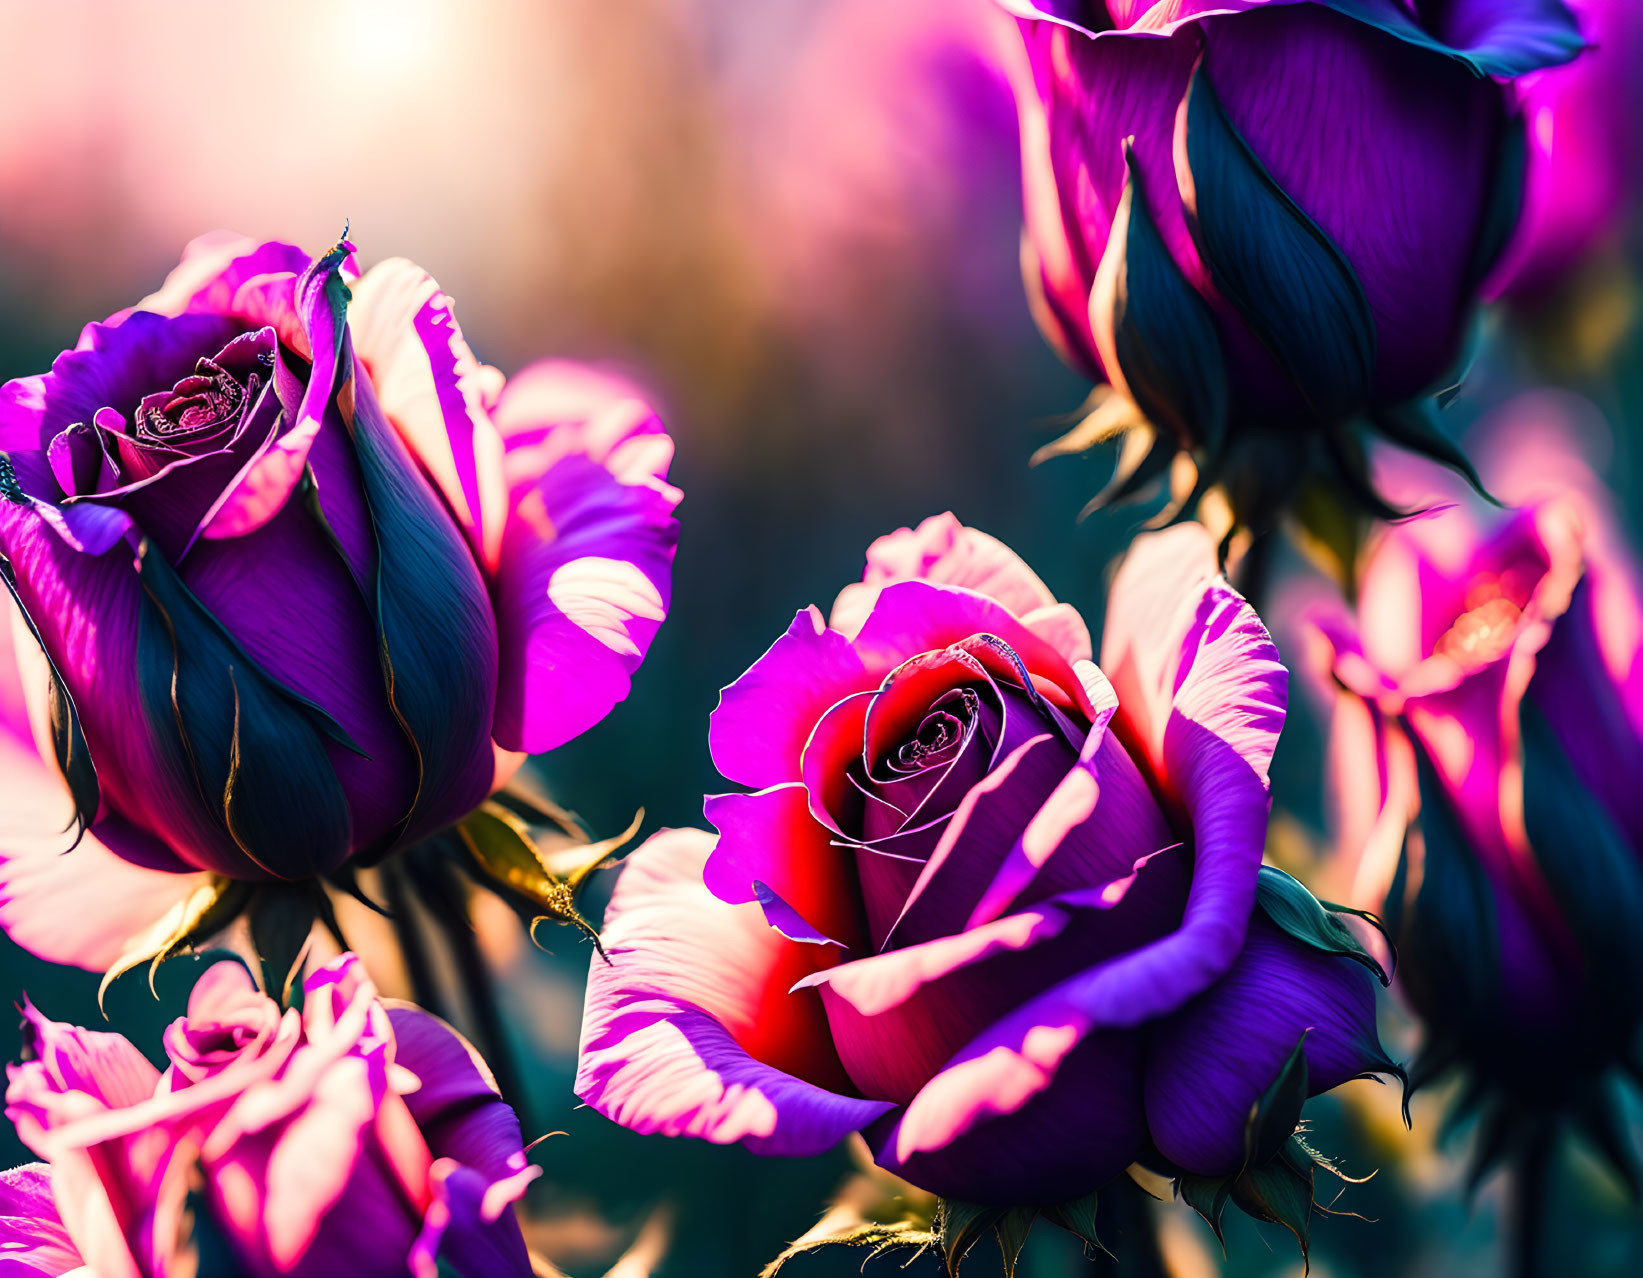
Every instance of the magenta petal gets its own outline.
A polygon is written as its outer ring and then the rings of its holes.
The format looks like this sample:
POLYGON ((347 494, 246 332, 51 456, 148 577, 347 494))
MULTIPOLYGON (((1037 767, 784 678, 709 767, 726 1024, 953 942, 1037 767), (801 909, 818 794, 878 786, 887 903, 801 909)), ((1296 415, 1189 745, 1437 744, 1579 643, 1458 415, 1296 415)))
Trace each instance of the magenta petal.
POLYGON ((785 992, 810 971, 820 948, 796 944, 769 929, 756 905, 729 906, 711 896, 699 879, 713 839, 700 831, 663 831, 628 859, 607 915, 604 939, 612 963, 592 960, 575 1091, 605 1116, 639 1132, 694 1136, 718 1143, 743 1143, 756 1152, 793 1155, 818 1154, 888 1110, 888 1103, 851 1097, 830 1042, 819 1000, 811 991, 785 992), (828 1083, 808 1082, 793 1071, 828 1083))
POLYGON ((49 1169, 45 1164, 35 1163, 0 1172, 0 1273, 10 1278, 56 1278, 78 1270, 85 1263, 59 1216, 52 1194, 49 1169))
POLYGON ((138 303, 132 312, 152 312, 164 315, 179 315, 190 312, 214 315, 236 314, 245 308, 237 303, 241 290, 271 276, 299 276, 310 264, 310 255, 298 246, 277 242, 260 242, 230 231, 220 230, 198 236, 185 247, 178 266, 171 271, 161 288, 138 303))
POLYGON ((870 690, 877 682, 844 635, 827 627, 816 607, 800 610, 788 630, 740 678, 723 690, 719 705, 711 717, 708 738, 714 764, 725 777, 739 784, 760 788, 801 780, 800 759, 812 730, 830 707, 853 693, 870 690))
POLYGON ((677 525, 672 513, 679 494, 663 483, 627 485, 590 459, 573 455, 559 462, 515 505, 506 527, 496 585, 500 658, 495 736, 503 748, 537 752, 554 748, 597 723, 623 698, 668 609, 677 525))
MULTIPOLYGON (((138 1104, 152 1096, 160 1080, 159 1072, 128 1039, 116 1033, 93 1031, 44 1018, 26 999, 23 1009, 23 1037, 29 1064, 16 1068, 38 1073, 45 1087, 55 1094, 78 1092, 91 1097, 111 1110, 138 1104)), ((28 1133, 20 1129, 20 1134, 28 1141, 28 1133)))
POLYGON ((750 794, 734 793, 708 797, 703 805, 706 817, 721 835, 704 868, 705 887, 719 900, 734 905, 759 900, 758 884, 763 884, 820 934, 848 947, 858 941, 861 927, 850 852, 835 845, 830 833, 813 819, 805 787, 790 783, 750 794))
POLYGON ((1375 978, 1358 963, 1303 947, 1262 917, 1252 922, 1244 951, 1221 981, 1152 1029, 1145 1074, 1147 1120, 1153 1140, 1164 1156, 1189 1171, 1213 1176, 1237 1170, 1243 1162, 1250 1110, 1276 1078, 1304 1033, 1309 1095, 1317 1095, 1362 1074, 1390 1066, 1375 1032, 1375 978))
POLYGON ((368 370, 381 407, 438 488, 484 569, 493 573, 499 566, 507 504, 502 439, 486 409, 501 389, 502 374, 477 362, 463 337, 450 300, 428 273, 405 259, 391 259, 375 266, 352 285, 349 318, 355 352, 368 370))
POLYGON ((984 663, 991 655, 975 645, 976 636, 992 636, 1001 641, 1024 664, 1038 690, 1063 710, 1075 710, 1088 718, 1094 712, 1070 660, 1047 641, 1029 629, 998 602, 968 589, 915 580, 894 583, 882 589, 852 646, 869 673, 881 677, 913 656, 962 644, 984 663))

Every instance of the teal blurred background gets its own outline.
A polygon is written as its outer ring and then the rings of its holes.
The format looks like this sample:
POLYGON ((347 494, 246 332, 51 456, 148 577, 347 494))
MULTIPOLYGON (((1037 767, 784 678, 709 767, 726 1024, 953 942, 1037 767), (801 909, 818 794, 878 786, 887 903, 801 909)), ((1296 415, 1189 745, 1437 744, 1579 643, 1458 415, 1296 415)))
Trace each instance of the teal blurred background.
MULTIPOLYGON (((808 602, 827 606, 875 536, 945 509, 1007 541, 1099 631, 1108 568, 1147 511, 1075 517, 1112 465, 1106 453, 1028 467, 1030 453, 1068 427, 1089 387, 1060 364, 1031 325, 1018 274, 1020 203, 1013 107, 986 51, 993 14, 986 0, 478 0, 460 7, 427 0, 302 0, 270 12, 193 0, 160 7, 0 0, 0 23, 13 49, 51 49, 51 57, 14 56, 0 88, 0 379, 43 370, 81 328, 152 290, 192 235, 220 226, 322 249, 349 220, 364 263, 402 254, 429 268, 451 295, 477 354, 509 373, 548 353, 610 363, 652 390, 678 445, 673 479, 685 492, 672 613, 627 702, 597 728, 536 766, 549 793, 605 836, 645 809, 645 829, 701 823, 701 795, 720 789, 704 741, 718 689, 736 677, 808 602)), ((552 953, 534 951, 509 919, 484 915, 481 939, 500 972, 527 1136, 561 1130, 534 1155, 547 1172, 529 1197, 531 1241, 576 1277, 605 1273, 658 1209, 659 1261, 634 1254, 622 1278, 750 1275, 814 1221, 851 1166, 845 1153, 804 1163, 756 1159, 739 1151, 633 1136, 578 1105, 570 1089, 588 949, 569 932, 543 933, 552 953)), ((1499 1185, 1487 1185, 1469 1210, 1461 1193, 1465 1133, 1447 1154, 1433 1149, 1441 1097, 1424 1097, 1406 1134, 1391 1090, 1358 1082, 1313 1105, 1319 1144, 1355 1176, 1382 1169, 1335 1204, 1349 1215, 1316 1223, 1312 1273, 1328 1276, 1497 1274, 1499 1185)), ((1469 388, 1449 413, 1457 432, 1526 385, 1562 382, 1592 401, 1613 435, 1606 470, 1635 534, 1643 389, 1631 269, 1613 259, 1534 317, 1494 317, 1469 388)), ((1552 1232, 1580 1275, 1643 1273, 1643 1226, 1596 1164, 1571 1157, 1552 1232)), ((1165 1248, 1176 1276, 1299 1274, 1294 1241, 1277 1229, 1229 1220, 1227 1261, 1207 1228, 1178 1205, 1159 1206, 1165 1248)), ((1321 733, 1298 689, 1275 769, 1275 795, 1303 847, 1323 842, 1321 733)), ((95 976, 46 967, 0 940, 0 989, 61 1019, 98 1024, 95 976)), ((164 968, 157 1001, 134 974, 109 991, 112 1022, 150 1052, 187 993, 191 964, 164 968)), ((1030 1278, 1092 1272, 1071 1238, 1040 1226, 1019 1272, 1030 1278)), ((859 1254, 795 1261, 797 1276, 857 1273, 859 1254)), ((391 953, 361 945, 386 991, 405 992, 391 953)), ((1386 1038, 1408 1055, 1412 1031, 1389 998, 1386 1038)), ((0 1139, 8 1163, 27 1157, 9 1130, 0 1139)), ((987 1244, 966 1272, 997 1272, 987 1244)))

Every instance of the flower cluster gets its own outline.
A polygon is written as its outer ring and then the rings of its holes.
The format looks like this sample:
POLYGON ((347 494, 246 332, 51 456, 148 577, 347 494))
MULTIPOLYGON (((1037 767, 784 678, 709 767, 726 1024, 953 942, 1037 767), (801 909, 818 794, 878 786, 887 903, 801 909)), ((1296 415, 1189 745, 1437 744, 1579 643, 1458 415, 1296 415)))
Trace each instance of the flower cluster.
MULTIPOLYGON (((513 1105, 523 1094, 470 887, 592 938, 573 1092, 599 1115, 636 1132, 811 1157, 852 1139, 881 1201, 837 1206, 765 1271, 822 1242, 938 1247, 952 1275, 980 1235, 996 1232, 1008 1276, 1037 1219, 1134 1251, 1153 1231, 1126 1179, 1180 1197, 1219 1231, 1227 1203, 1307 1238, 1326 1154, 1302 1107, 1354 1079, 1421 1083, 1454 1068, 1468 1078, 1455 1112, 1482 1111, 1476 1171, 1511 1158, 1526 1189, 1519 1272, 1536 1273, 1535 1193, 1568 1126, 1630 1174, 1611 1082, 1643 1071, 1643 596, 1603 487, 1564 438, 1517 430, 1479 474, 1432 414, 1474 339, 1481 298, 1533 311, 1609 250, 1633 184, 1635 22, 1616 0, 989 0, 987 8, 887 18, 859 4, 838 30, 865 31, 1003 95, 963 121, 917 111, 923 174, 959 167, 994 104, 1020 121, 1028 298, 1050 343, 1098 385, 1089 414, 1052 453, 1127 435, 1109 501, 1170 477, 1173 525, 1133 536, 1107 589, 1099 662, 1085 619, 1004 543, 944 513, 878 539, 828 612, 808 606, 722 695, 705 742, 728 791, 705 798, 705 829, 660 829, 626 860, 599 931, 575 894, 625 837, 596 842, 518 769, 600 723, 624 697, 670 609, 677 527, 671 439, 644 394, 617 375, 558 360, 507 377, 475 358, 439 285, 407 260, 361 268, 346 234, 322 254, 218 232, 195 241, 156 293, 94 324, 44 372, 0 385, 0 930, 36 957, 105 974, 194 955, 193 989, 153 1061, 127 1036, 49 1021, 26 996, 5 1114, 38 1162, 0 1174, 0 1272, 106 1278, 526 1278, 551 1272, 514 1211, 536 1176, 513 1105), (1357 596, 1309 609, 1303 631, 1330 721, 1336 855, 1312 857, 1272 831, 1291 667, 1256 611, 1277 525, 1288 515, 1357 596), (1412 1080, 1381 1044, 1379 990, 1394 976, 1422 1039, 1412 1080), (399 948, 349 942, 345 895, 399 948)), ((861 94, 845 150, 887 133, 861 121, 908 94, 861 94)))

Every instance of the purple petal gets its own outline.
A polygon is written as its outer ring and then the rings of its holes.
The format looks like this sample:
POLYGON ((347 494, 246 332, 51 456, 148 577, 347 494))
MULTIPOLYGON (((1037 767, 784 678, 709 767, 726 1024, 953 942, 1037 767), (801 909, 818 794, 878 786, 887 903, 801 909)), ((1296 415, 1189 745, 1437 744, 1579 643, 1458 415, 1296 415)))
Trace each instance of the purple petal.
POLYGON ((44 451, 53 439, 74 424, 91 422, 100 408, 111 407, 123 413, 132 412, 145 395, 169 388, 192 371, 199 357, 212 355, 241 330, 238 324, 226 317, 204 315, 173 318, 138 312, 121 325, 92 324, 86 327, 75 350, 58 354, 49 373, 8 382, 0 390, 0 449, 7 451, 44 451))
POLYGON ((1094 728, 1083 752, 1089 759, 1074 764, 1024 828, 980 898, 966 926, 974 927, 1000 915, 1014 903, 1024 904, 1126 874, 1137 861, 1177 841, 1153 795, 1120 742, 1102 724, 1094 728))
POLYGON ((820 989, 839 1055, 855 1084, 867 1095, 906 1104, 944 1065, 1000 1016, 1062 979, 1156 935, 1158 923, 1146 906, 1137 909, 1120 884, 1095 886, 1061 896, 977 928, 820 970, 799 983, 798 989, 820 989))
POLYGON ((1014 748, 983 781, 972 789, 954 813, 885 940, 884 948, 902 947, 961 931, 998 869, 1029 823, 1076 761, 1076 754, 1054 734, 1040 733, 1014 748))
POLYGON ((1052 1024, 1041 1026, 1037 1040, 1045 1047, 1046 1073, 1030 1087, 1008 1089, 992 1073, 987 1055, 951 1064, 930 1081, 900 1116, 888 1115, 867 1134, 878 1164, 934 1193, 960 1200, 1005 1205, 1065 1201, 1106 1183, 1137 1158, 1146 1143, 1141 1113, 1140 1038, 1128 1032, 1100 1033, 1077 1037, 1052 1024))
POLYGON ((131 312, 152 312, 164 315, 196 314, 235 315, 247 309, 241 292, 270 277, 288 276, 295 279, 309 266, 310 255, 298 246, 277 242, 262 242, 221 229, 198 236, 185 247, 179 264, 168 276, 161 288, 138 303, 131 312))
POLYGON ((1148 1126, 1160 1152, 1183 1168, 1206 1176, 1236 1171, 1245 1159, 1245 1136, 1251 1109, 1274 1081, 1304 1032, 1309 1095, 1317 1095, 1362 1074, 1390 1066, 1375 1031, 1375 980, 1360 964, 1303 947, 1260 916, 1251 925, 1245 949, 1225 976, 1202 995, 1154 1027, 1148 1048, 1145 1081, 1148 1126))
POLYGON ((1440 53, 1426 51, 1319 5, 1301 5, 1205 22, 1205 69, 1230 119, 1281 188, 1340 248, 1364 288, 1377 331, 1376 386, 1378 394, 1396 400, 1428 388, 1452 363, 1474 282, 1470 274, 1505 120, 1500 86, 1440 53))
POLYGON ((879 538, 869 547, 862 581, 845 588, 832 608, 830 626, 853 636, 868 616, 881 588, 897 581, 917 579, 964 587, 992 598, 1052 641, 1069 660, 1089 659, 1091 652, 1088 632, 1076 611, 1058 603, 1043 582, 1009 547, 985 533, 962 525, 953 514, 949 513, 926 518, 916 529, 904 528, 879 538))
POLYGON ((705 833, 681 830, 662 832, 628 859, 606 917, 605 944, 612 961, 592 960, 575 1090, 582 1099, 613 1120, 642 1133, 689 1135, 719 1143, 743 1142, 756 1152, 793 1155, 818 1154, 888 1110, 887 1103, 853 1097, 830 1043, 819 998, 811 992, 784 993, 810 970, 821 948, 793 943, 767 927, 756 905, 728 906, 709 893, 699 879, 713 840, 705 833))
POLYGON ((487 1182, 504 1180, 525 1165, 519 1119, 498 1093, 490 1069, 468 1043, 442 1022, 416 1008, 396 1006, 387 1011, 395 1035, 395 1062, 417 1076, 421 1087, 403 1097, 434 1158, 451 1158, 482 1175, 487 1182))
MULTIPOLYGON (((291 503, 254 531, 234 539, 198 542, 180 567, 182 581, 256 662, 281 684, 324 709, 360 747, 363 755, 335 742, 326 742, 326 754, 350 802, 356 847, 368 846, 392 828, 411 804, 417 765, 385 694, 375 622, 347 566, 336 555, 319 523, 299 503, 291 503)), ((328 504, 334 488, 325 491, 328 504)))
POLYGON ((854 650, 870 673, 880 678, 912 657, 960 645, 985 664, 992 661, 1007 677, 1017 678, 1016 661, 1024 665, 1036 690, 1062 710, 1088 717, 1094 712, 1070 661, 1047 641, 1031 631, 998 602, 967 589, 914 580, 893 583, 882 590, 854 642, 854 650))
POLYGON ((409 1264, 413 1278, 437 1278, 441 1271, 512 1278, 529 1278, 535 1271, 511 1207, 540 1169, 526 1167, 505 1181, 491 1181, 472 1170, 445 1159, 435 1163, 430 1177, 434 1196, 422 1231, 411 1250, 409 1264))

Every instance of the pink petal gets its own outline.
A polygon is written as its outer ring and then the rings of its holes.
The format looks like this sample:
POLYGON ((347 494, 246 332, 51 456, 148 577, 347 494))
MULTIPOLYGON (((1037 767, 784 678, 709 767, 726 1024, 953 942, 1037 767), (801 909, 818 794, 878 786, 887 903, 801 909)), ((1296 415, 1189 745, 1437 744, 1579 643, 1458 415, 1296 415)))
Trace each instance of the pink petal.
MULTIPOLYGON (((37 750, 28 720, 23 688, 9 650, 12 628, 10 617, 0 617, 0 830, 0 927, 17 943, 47 961, 104 971, 124 950, 127 943, 204 884, 205 875, 148 868, 138 862, 148 857, 147 840, 123 822, 104 821, 73 843, 73 805, 68 788, 54 762, 48 763, 37 750), (118 850, 128 851, 135 859, 123 859, 118 850)), ((21 644, 34 644, 25 631, 21 644)))
POLYGON ((372 268, 353 285, 349 317, 355 352, 367 369, 381 407, 441 493, 485 570, 493 574, 499 566, 507 501, 502 460, 503 442, 486 409, 501 389, 502 374, 476 361, 458 326, 451 301, 425 271, 405 259, 390 259, 372 268))
POLYGON ((818 948, 790 942, 768 927, 756 905, 726 905, 707 891, 700 878, 714 839, 700 831, 680 830, 661 832, 628 859, 609 908, 604 935, 611 963, 592 959, 575 1090, 581 1098, 611 1119, 640 1132, 688 1135, 719 1143, 743 1142, 756 1152, 793 1155, 819 1154, 890 1109, 887 1103, 852 1097, 830 1042, 820 1001, 812 992, 786 992, 811 970, 818 948))
POLYGON ((870 612, 881 588, 903 580, 923 580, 968 588, 995 600, 1057 647, 1070 660, 1089 659, 1091 652, 1088 630, 1072 607, 1058 604, 1048 588, 1010 548, 986 533, 964 526, 950 513, 929 517, 915 529, 904 528, 878 539, 870 546, 862 582, 846 587, 834 605, 829 625, 849 635, 857 634, 870 612))

